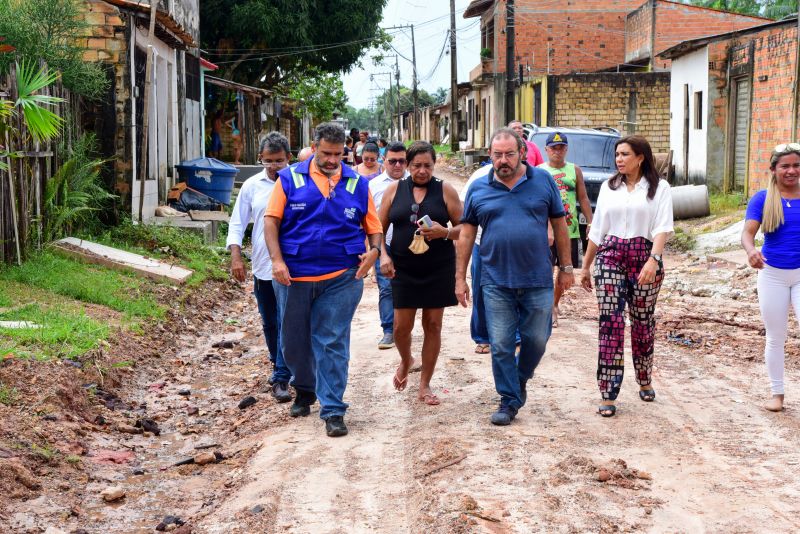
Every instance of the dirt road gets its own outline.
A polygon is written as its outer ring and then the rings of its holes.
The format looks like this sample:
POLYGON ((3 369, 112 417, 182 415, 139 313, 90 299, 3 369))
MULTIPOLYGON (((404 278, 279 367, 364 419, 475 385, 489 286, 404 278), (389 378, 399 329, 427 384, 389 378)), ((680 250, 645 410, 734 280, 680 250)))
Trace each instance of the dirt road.
MULTIPOLYGON (((528 403, 510 427, 493 427, 488 420, 497 403, 488 355, 475 354, 469 335, 469 309, 451 308, 445 312, 442 349, 433 385, 443 403, 433 408, 416 401, 417 374, 412 374, 406 392, 395 392, 390 382, 399 358, 395 350, 378 351, 379 327, 376 285, 369 279, 353 325, 347 421, 351 434, 341 439, 326 438, 316 405, 311 417, 294 420, 265 391, 266 357, 254 303, 241 291, 241 300, 213 310, 206 330, 182 333, 176 341, 181 348, 175 358, 138 370, 138 382, 124 390, 125 399, 145 404, 162 427, 161 436, 109 436, 95 441, 92 448, 122 448, 136 455, 131 464, 96 465, 87 478, 87 486, 71 495, 81 513, 70 515, 67 495, 50 494, 22 504, 11 519, 10 527, 36 533, 51 525, 94 532, 150 532, 165 515, 179 516, 197 533, 302 532, 705 532, 785 532, 800 528, 800 412, 793 401, 800 379, 796 326, 787 361, 787 411, 778 415, 759 408, 767 392, 761 353, 763 345, 751 273, 728 265, 708 265, 690 258, 671 256, 666 259, 669 280, 661 294, 654 378, 656 402, 641 403, 630 371, 623 385, 616 418, 605 419, 596 414, 596 305, 593 296, 573 288, 562 303, 562 318, 529 390, 528 403), (207 444, 227 457, 218 464, 172 466, 207 444), (104 504, 97 492, 113 483, 126 488, 127 496, 119 504, 104 504), (241 412, 236 405, 248 393, 257 396, 257 404, 241 412), (231 348, 211 348, 222 339, 238 342, 231 348), (711 287, 695 296, 686 287, 711 287), (191 387, 189 399, 176 391, 191 387)), ((415 352, 421 347, 421 328, 414 330, 415 352)))

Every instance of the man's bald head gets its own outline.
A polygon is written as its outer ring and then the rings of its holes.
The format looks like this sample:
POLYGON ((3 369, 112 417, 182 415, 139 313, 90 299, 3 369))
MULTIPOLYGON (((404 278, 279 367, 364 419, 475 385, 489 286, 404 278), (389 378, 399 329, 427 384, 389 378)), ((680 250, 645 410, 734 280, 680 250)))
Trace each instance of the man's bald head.
POLYGON ((310 147, 303 147, 299 152, 297 158, 299 162, 303 162, 311 157, 313 153, 313 149, 310 147))

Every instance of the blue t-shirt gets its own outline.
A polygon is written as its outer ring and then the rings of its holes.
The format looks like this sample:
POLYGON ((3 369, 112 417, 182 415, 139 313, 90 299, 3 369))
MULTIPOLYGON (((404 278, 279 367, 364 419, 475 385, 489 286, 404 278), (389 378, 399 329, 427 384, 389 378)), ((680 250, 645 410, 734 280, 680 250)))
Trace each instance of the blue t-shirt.
MULTIPOLYGON (((792 206, 786 206, 786 200, 782 200, 784 219, 784 223, 773 232, 764 234, 764 244, 761 250, 767 264, 772 267, 782 269, 795 269, 800 268, 800 198, 789 201, 792 206)), ((762 222, 764 205, 766 198, 766 190, 760 190, 752 196, 747 207, 745 219, 762 222)))
POLYGON ((480 253, 482 262, 481 285, 497 285, 509 288, 553 287, 553 281, 547 233, 547 219, 566 216, 559 191, 551 175, 546 171, 526 165, 526 175, 510 190, 500 182, 494 179, 494 169, 490 170, 488 176, 473 182, 466 197, 462 222, 482 227, 480 253))

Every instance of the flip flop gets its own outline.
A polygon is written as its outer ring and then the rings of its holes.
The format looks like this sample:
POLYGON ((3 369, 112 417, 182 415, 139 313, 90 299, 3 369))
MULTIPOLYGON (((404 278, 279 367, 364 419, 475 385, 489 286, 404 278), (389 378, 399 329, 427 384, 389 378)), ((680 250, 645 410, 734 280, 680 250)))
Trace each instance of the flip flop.
POLYGON ((441 401, 440 400, 436 395, 432 393, 424 394, 421 400, 426 404, 432 406, 439 405, 441 401))
POLYGON ((552 325, 553 329, 558 327, 559 313, 559 308, 555 306, 553 307, 552 316, 552 325))
POLYGON ((478 354, 488 354, 490 351, 490 345, 488 344, 478 343, 480 344, 476 344, 475 350, 474 352, 478 354))
POLYGON ((645 402, 653 402, 655 398, 656 394, 654 388, 648 388, 650 389, 640 390, 639 393, 640 399, 645 402))
POLYGON ((598 413, 603 417, 611 417, 615 415, 616 409, 616 405, 598 405, 598 413))
POLYGON ((408 375, 401 379, 399 377, 399 367, 394 374, 393 381, 393 385, 397 391, 402 391, 406 388, 408 379, 408 375))

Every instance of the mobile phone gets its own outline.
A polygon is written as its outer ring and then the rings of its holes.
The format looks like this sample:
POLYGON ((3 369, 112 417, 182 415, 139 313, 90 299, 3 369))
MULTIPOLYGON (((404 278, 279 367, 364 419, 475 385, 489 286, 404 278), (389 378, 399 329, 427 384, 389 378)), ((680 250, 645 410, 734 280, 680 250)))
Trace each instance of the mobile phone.
POLYGON ((419 218, 418 221, 418 225, 427 228, 432 228, 432 221, 429 215, 423 215, 425 216, 419 218))

